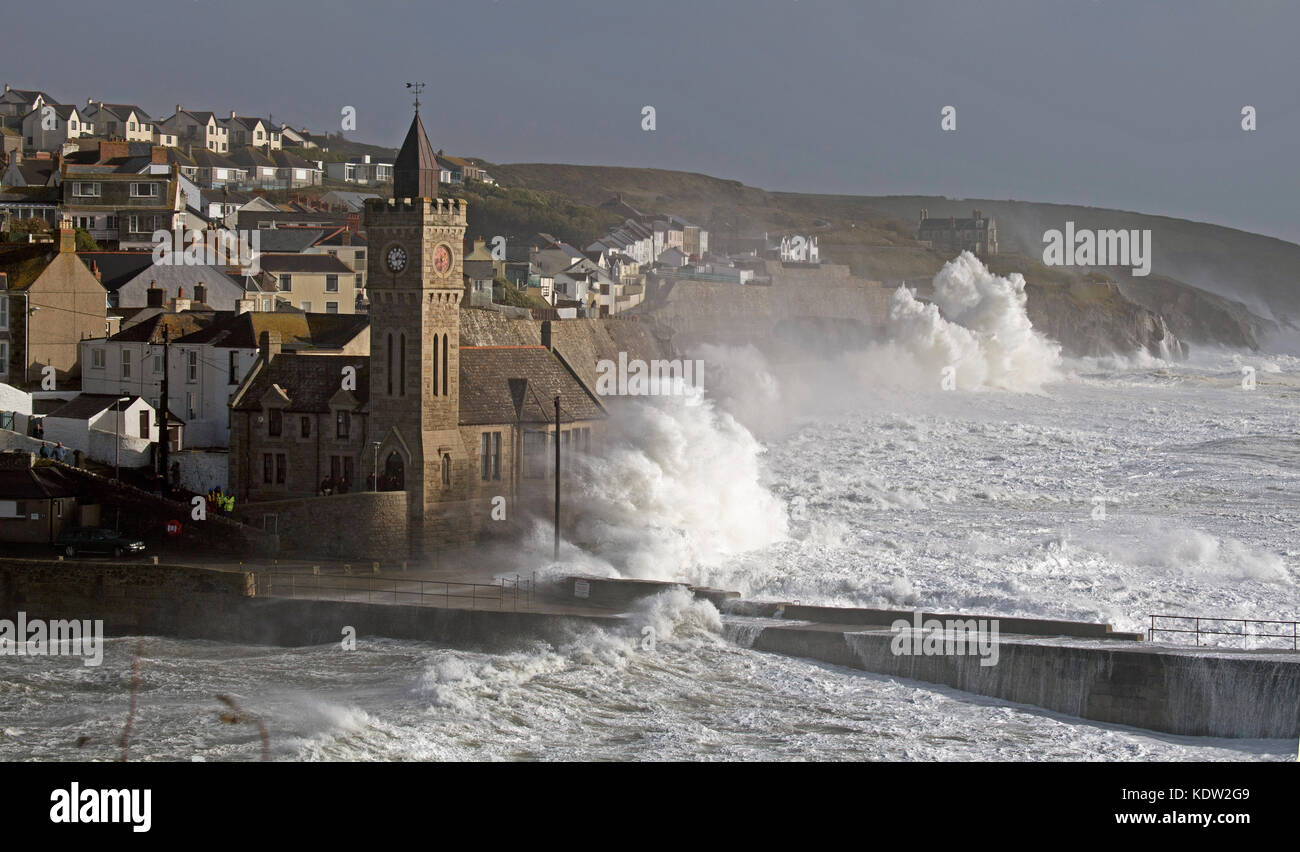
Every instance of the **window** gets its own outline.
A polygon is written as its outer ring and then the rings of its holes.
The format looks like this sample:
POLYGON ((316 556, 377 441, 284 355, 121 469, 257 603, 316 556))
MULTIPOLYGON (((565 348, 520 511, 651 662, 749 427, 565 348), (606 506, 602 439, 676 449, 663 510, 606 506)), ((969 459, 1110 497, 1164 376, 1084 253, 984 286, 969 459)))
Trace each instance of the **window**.
POLYGON ((391 397, 393 394, 394 350, 394 342, 391 332, 387 337, 387 394, 391 397))
POLYGON ((310 437, 311 433, 311 418, 308 416, 302 416, 300 419, 300 436, 305 439, 310 437))
POLYGON ((153 372, 160 375, 163 371, 163 361, 162 354, 158 353, 153 356, 153 372))
POLYGON ((97 182, 74 182, 74 196, 83 197, 100 197, 101 193, 101 184, 97 182))
POLYGON ((263 455, 263 480, 264 484, 272 484, 274 473, 274 456, 268 452, 263 455))
POLYGON ((4 294, 0 294, 0 330, 7 330, 9 323, 9 311, 8 307, 9 297, 4 294))
POLYGON ((278 453, 275 457, 276 463, 276 484, 282 485, 286 483, 287 473, 287 459, 286 455, 282 453, 278 453))
POLYGON ((196 395, 192 392, 186 392, 186 407, 188 414, 188 418, 192 420, 197 418, 198 414, 196 406, 196 395))
POLYGON ((7 341, 0 341, 0 376, 7 376, 8 372, 8 362, 9 360, 8 345, 7 341))
POLYGON ((91 350, 92 369, 104 369, 105 365, 105 350, 102 348, 95 348, 91 350))
POLYGON ((442 395, 446 396, 448 393, 448 375, 451 369, 448 357, 448 336, 443 334, 442 341, 442 360, 444 369, 442 375, 442 395))
POLYGON ((280 275, 278 281, 281 292, 292 292, 292 274, 285 273, 280 275))
POLYGON ((142 410, 139 414, 139 434, 141 438, 148 439, 150 436, 150 427, 151 423, 150 414, 148 410, 142 410))
POLYGON ((547 441, 548 436, 546 432, 536 431, 526 431, 524 435, 524 477, 533 479, 544 478, 547 474, 546 457, 547 441))
POLYGON ((331 250, 327 250, 327 254, 332 257, 337 257, 338 253, 337 250, 329 249, 331 250))
POLYGON ((484 481, 499 480, 500 474, 501 432, 486 432, 481 434, 481 476, 484 481))
POLYGON ((140 224, 141 217, 136 215, 130 215, 128 218, 128 233, 141 233, 140 224))
POLYGON ((451 459, 450 454, 442 454, 442 485, 449 488, 451 484, 451 459))
POLYGON ((130 193, 131 197, 144 198, 156 198, 159 194, 158 184, 153 182, 141 183, 132 182, 130 188, 130 193))
POLYGON ((331 456, 330 463, 331 477, 338 483, 346 482, 350 487, 354 482, 354 469, 353 458, 350 456, 331 456))
POLYGON ((326 276, 326 283, 325 288, 326 292, 338 292, 339 289, 338 274, 330 274, 326 276))
POLYGON ((439 336, 435 334, 433 341, 432 369, 433 391, 434 396, 438 396, 439 378, 439 336))
POLYGON ((325 312, 328 314, 338 314, 339 303, 335 301, 327 301, 325 304, 325 312))
POLYGON ((336 411, 336 438, 343 439, 349 438, 350 434, 350 412, 343 410, 336 411))
POLYGON ((363 274, 358 273, 353 276, 355 280, 354 285, 356 290, 360 290, 363 289, 363 274))
POLYGON ((68 123, 71 130, 78 130, 78 123, 76 120, 72 120, 68 123))
POLYGON ((271 311, 271 299, 262 299, 262 310, 267 312, 271 311))
POLYGON ((281 409, 273 408, 268 411, 268 435, 272 437, 281 437, 283 428, 283 413, 281 409))
POLYGON ((406 392, 406 338, 404 333, 400 335, 400 347, 398 355, 399 359, 399 374, 400 378, 399 395, 404 396, 406 392))
POLYGON ((131 350, 127 349, 123 349, 121 352, 121 374, 122 378, 131 378, 131 350))
POLYGON ((228 383, 233 385, 239 383, 238 360, 238 352, 232 349, 228 354, 229 370, 228 379, 228 383))
POLYGON ((199 365, 198 362, 198 352, 194 350, 187 351, 187 381, 191 383, 197 382, 199 365))
POLYGON ((357 249, 355 253, 356 260, 357 262, 364 263, 366 255, 365 249, 357 249))

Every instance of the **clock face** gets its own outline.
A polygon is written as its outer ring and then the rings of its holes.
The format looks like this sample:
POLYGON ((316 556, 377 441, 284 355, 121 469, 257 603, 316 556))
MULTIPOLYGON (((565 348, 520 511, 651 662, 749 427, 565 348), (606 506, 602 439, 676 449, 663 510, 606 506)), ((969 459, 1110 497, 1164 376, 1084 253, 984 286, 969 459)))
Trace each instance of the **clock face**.
POLYGON ((440 274, 444 274, 448 272, 452 264, 452 257, 450 249, 445 245, 439 245, 435 251, 433 260, 435 271, 440 274))
POLYGON ((408 260, 407 252, 401 245, 396 245, 388 250, 385 258, 386 264, 389 270, 394 273, 400 272, 406 267, 408 260))

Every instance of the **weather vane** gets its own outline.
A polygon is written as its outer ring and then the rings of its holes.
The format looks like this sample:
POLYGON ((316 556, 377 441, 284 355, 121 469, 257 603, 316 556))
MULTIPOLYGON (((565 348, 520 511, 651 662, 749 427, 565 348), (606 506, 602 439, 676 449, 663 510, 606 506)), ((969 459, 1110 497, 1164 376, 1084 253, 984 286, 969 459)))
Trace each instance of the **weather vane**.
POLYGON ((420 106, 419 96, 426 84, 423 82, 408 82, 405 84, 408 89, 413 89, 416 97, 414 103, 415 111, 418 115, 419 106, 420 106))

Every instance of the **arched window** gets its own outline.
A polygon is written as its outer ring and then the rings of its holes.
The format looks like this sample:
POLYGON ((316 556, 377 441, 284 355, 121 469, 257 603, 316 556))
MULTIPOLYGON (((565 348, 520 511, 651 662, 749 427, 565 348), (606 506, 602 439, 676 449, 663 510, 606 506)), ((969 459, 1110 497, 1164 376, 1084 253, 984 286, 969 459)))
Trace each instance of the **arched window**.
POLYGON ((438 396, 439 378, 439 336, 435 335, 433 339, 432 372, 433 384, 433 388, 432 392, 434 396, 438 396))
POLYGON ((400 367, 400 374, 399 395, 405 396, 406 386, 406 339, 403 332, 400 337, 399 361, 400 367))
POLYGON ((442 454, 442 483, 444 487, 450 487, 451 483, 451 458, 449 454, 442 454))
POLYGON ((387 337, 387 363, 388 367, 387 372, 387 392, 389 396, 393 396, 393 368, 394 344, 391 332, 387 337))
POLYGON ((448 394, 448 374, 450 370, 450 366, 448 356, 448 339, 447 335, 443 335, 442 342, 442 360, 443 364, 442 385, 442 393, 444 396, 448 394))

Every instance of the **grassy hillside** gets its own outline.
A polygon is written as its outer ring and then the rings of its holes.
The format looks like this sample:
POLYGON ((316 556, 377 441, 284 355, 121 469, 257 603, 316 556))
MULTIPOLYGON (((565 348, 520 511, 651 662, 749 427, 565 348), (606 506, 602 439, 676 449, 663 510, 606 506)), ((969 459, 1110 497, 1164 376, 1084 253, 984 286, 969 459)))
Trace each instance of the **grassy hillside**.
MULTIPOLYGON (((1300 326, 1300 245, 1225 227, 1166 217, 1099 208, 1031 202, 978 199, 953 200, 930 196, 850 196, 773 192, 705 175, 661 170, 548 164, 493 164, 489 170, 505 185, 543 191, 588 206, 598 206, 616 194, 643 212, 673 212, 708 227, 714 244, 725 247, 730 236, 754 236, 766 231, 801 231, 818 234, 823 257, 852 266, 854 273, 881 280, 931 277, 946 260, 913 239, 920 209, 927 208, 931 217, 968 216, 974 207, 997 220, 1002 251, 1022 254, 1018 268, 1034 283, 1064 283, 1079 280, 1085 270, 1044 266, 1035 259, 1041 257, 1043 232, 1072 220, 1078 228, 1118 228, 1152 230, 1153 277, 1190 285, 1243 304, 1257 314, 1300 326)), ((1121 270, 1105 270, 1123 285, 1141 286, 1142 281, 1121 270)))

